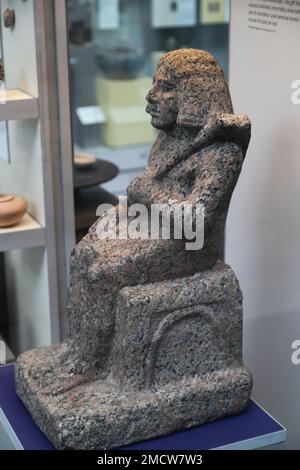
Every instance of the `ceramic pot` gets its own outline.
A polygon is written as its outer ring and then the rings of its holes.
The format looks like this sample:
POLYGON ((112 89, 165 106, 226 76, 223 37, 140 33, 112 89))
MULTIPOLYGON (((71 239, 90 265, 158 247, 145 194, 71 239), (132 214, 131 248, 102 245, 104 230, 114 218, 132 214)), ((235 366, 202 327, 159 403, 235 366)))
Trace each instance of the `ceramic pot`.
POLYGON ((28 205, 27 201, 23 198, 18 196, 7 194, 0 194, 0 227, 9 227, 18 223, 23 217, 28 209, 28 205))

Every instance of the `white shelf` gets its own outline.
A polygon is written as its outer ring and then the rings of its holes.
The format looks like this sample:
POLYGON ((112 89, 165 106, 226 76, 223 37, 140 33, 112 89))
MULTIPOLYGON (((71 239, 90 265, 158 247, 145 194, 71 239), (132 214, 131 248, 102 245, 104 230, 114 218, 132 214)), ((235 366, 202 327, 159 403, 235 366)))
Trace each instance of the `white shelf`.
POLYGON ((12 227, 4 228, 0 228, 0 252, 17 249, 36 247, 45 245, 45 229, 42 227, 27 213, 21 221, 16 225, 12 227))
POLYGON ((31 119, 35 119, 39 117, 39 112, 38 99, 23 91, 18 89, 12 89, 1 92, 0 99, 0 121, 18 120, 31 119))
POLYGON ((2 358, 0 356, 0 367, 7 364, 15 362, 15 357, 11 350, 2 336, 0 334, 0 342, 3 342, 5 346, 5 355, 4 360, 5 358, 5 363, 3 364, 2 365, 1 360, 2 358))

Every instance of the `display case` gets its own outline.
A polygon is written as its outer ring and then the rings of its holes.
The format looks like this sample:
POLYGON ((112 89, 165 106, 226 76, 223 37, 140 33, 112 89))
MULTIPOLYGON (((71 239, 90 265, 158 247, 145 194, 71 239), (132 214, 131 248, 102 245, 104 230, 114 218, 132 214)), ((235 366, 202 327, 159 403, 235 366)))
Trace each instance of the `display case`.
POLYGON ((166 52, 176 48, 189 47, 208 50, 215 55, 227 74, 228 70, 228 40, 229 0, 110 0, 68 0, 69 43, 70 47, 71 100, 75 152, 88 151, 98 158, 110 161, 118 166, 120 171, 117 177, 101 186, 117 196, 123 193, 131 179, 142 172, 150 149, 156 134, 145 111, 146 104, 145 97, 151 86, 153 73, 161 56, 166 52))
MULTIPOLYGON (((0 244, 1 264, 0 289, 1 301, 0 334, 15 355, 27 349, 60 341, 64 330, 64 312, 67 283, 69 253, 74 244, 74 220, 71 139, 68 94, 68 73, 66 39, 66 15, 64 2, 55 2, 51 0, 2 0, 1 5, 1 19, 2 55, 5 73, 5 84, 2 88, 0 106, 1 140, 8 143, 6 152, 1 154, 0 167, 0 190, 2 194, 14 194, 22 196, 27 200, 28 210, 20 222, 9 227, 0 228, 0 244), (3 17, 7 9, 14 12, 14 23, 8 26, 3 17)), ((7 356, 2 361, 7 361, 7 356)))
POLYGON ((1 0, 1 30, 6 90, 1 83, 0 98, 1 145, 0 166, 0 192, 23 196, 28 201, 28 212, 18 225, 0 229, 1 277, 1 305, 0 334, 6 338, 14 353, 60 340, 65 330, 64 310, 67 290, 69 254, 75 242, 75 224, 77 231, 77 241, 83 236, 96 218, 96 208, 101 202, 117 203, 117 196, 123 193, 134 176, 142 173, 152 144, 156 134, 145 111, 145 96, 151 85, 153 72, 162 53, 176 48, 189 47, 207 49, 214 53, 227 73, 228 53, 228 1, 184 0, 171 1, 103 0, 25 0, 1 0), (84 152, 95 155, 98 160, 95 169, 79 170, 73 163, 73 155, 84 152), (8 27, 4 26, 3 14, 6 9, 14 10, 16 22, 8 27), (71 116, 73 128, 73 142, 71 131, 71 116))

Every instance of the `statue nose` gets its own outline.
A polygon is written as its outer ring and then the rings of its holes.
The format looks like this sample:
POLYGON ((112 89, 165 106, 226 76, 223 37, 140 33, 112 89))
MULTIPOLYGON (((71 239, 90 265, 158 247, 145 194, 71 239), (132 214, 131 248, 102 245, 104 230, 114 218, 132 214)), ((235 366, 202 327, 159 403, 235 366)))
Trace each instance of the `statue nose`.
POLYGON ((151 88, 146 97, 146 99, 150 104, 154 103, 155 100, 154 96, 154 92, 153 88, 151 88))
POLYGON ((150 104, 151 100, 151 90, 147 93, 146 98, 146 99, 150 104))

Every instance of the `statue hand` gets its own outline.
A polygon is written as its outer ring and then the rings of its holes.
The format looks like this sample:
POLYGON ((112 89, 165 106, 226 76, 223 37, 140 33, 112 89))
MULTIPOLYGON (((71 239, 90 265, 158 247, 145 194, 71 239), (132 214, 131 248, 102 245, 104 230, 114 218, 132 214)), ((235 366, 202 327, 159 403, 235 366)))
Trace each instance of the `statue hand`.
POLYGON ((150 180, 144 176, 136 176, 129 185, 127 191, 128 205, 136 203, 145 204, 149 203, 151 195, 151 184, 152 184, 150 180))

